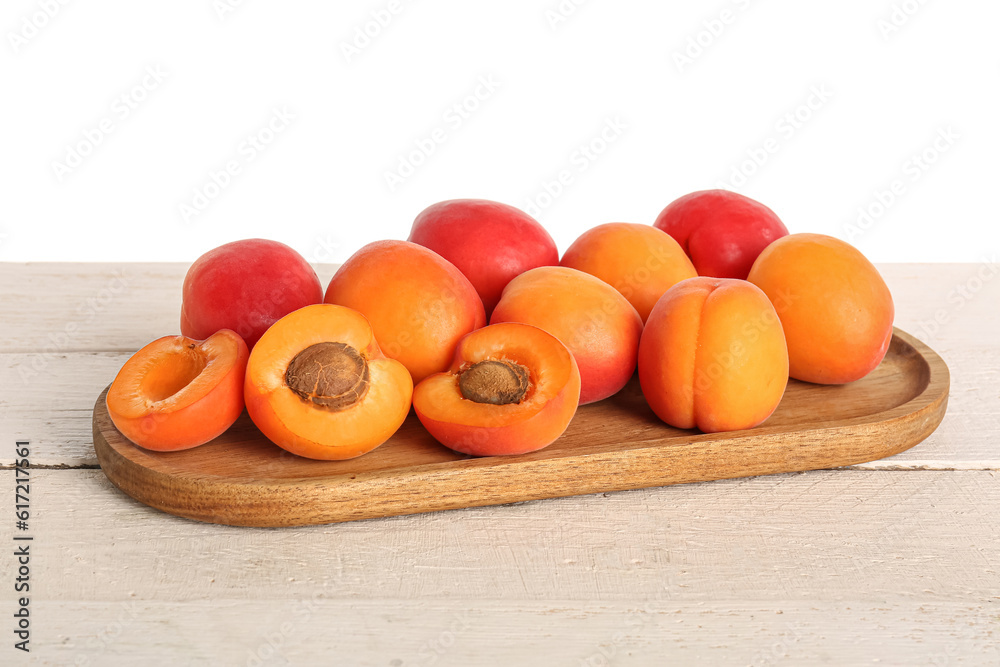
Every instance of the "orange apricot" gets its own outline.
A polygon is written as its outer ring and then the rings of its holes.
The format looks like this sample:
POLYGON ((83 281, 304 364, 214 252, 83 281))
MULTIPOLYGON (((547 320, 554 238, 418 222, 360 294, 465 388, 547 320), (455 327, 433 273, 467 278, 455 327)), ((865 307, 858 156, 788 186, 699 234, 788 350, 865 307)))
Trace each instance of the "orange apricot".
POLYGON ((632 223, 607 223, 586 231, 566 250, 560 265, 580 270, 600 278, 618 290, 635 308, 644 322, 658 299, 668 289, 678 282, 698 275, 692 263, 676 240, 667 233, 648 225, 632 223))
POLYGON ((368 320, 385 355, 402 363, 410 373, 415 384, 431 373, 444 371, 450 363, 460 337, 486 324, 484 305, 474 287, 456 267, 433 251, 412 242, 387 240, 371 243, 361 248, 340 267, 330 282, 325 295, 325 303, 350 307, 362 313, 368 320))
POLYGON ((202 341, 182 336, 165 336, 147 344, 126 361, 107 392, 106 403, 109 414, 117 429, 137 446, 156 451, 172 451, 192 448, 210 441, 228 429, 244 410, 243 385, 249 351, 242 338, 232 330, 222 329, 202 341))
POLYGON ((643 323, 637 311, 618 291, 602 280, 584 272, 566 267, 538 267, 516 277, 507 285, 491 318, 491 323, 519 322, 536 326, 555 336, 571 351, 578 365, 581 378, 581 405, 604 399, 616 393, 624 386, 635 371, 638 345, 643 323))
POLYGON ((854 246, 833 237, 817 234, 799 233, 780 238, 768 246, 755 261, 748 278, 769 296, 781 320, 788 345, 791 378, 822 384, 842 384, 862 378, 878 366, 888 350, 893 330, 894 306, 890 291, 876 268, 854 246))
POLYGON ((780 322, 771 303, 761 290, 744 280, 697 277, 680 282, 664 294, 651 312, 640 342, 638 362, 640 385, 650 407, 663 421, 678 428, 697 428, 705 432, 714 432, 747 429, 760 424, 773 413, 781 399, 788 380, 788 355, 780 322))
POLYGON ((414 390, 413 406, 420 421, 439 442, 456 451, 477 456, 520 454, 538 450, 550 444, 563 433, 575 414, 580 397, 580 374, 572 354, 558 339, 537 327, 518 323, 500 323, 479 329, 465 336, 457 346, 453 362, 447 371, 426 377, 414 390))
POLYGON ((412 381, 405 367, 382 353, 370 325, 363 315, 346 307, 328 304, 316 304, 296 310, 277 321, 264 333, 251 353, 246 373, 245 394, 248 414, 264 435, 282 449, 307 458, 330 460, 348 459, 364 454, 386 441, 403 423, 411 405, 412 381))

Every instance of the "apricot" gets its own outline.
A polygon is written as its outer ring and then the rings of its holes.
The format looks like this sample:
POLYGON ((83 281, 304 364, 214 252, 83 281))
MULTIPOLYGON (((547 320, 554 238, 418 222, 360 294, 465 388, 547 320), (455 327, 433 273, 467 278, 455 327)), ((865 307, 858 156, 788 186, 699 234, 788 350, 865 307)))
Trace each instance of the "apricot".
POLYGON ((185 336, 168 336, 152 341, 129 358, 118 373, 107 393, 106 404, 111 420, 119 431, 138 446, 155 451, 175 451, 199 446, 219 436, 233 424, 244 409, 243 386, 249 351, 245 343, 234 331, 222 329, 201 342, 185 336))
POLYGON ((430 374, 444 371, 450 364, 460 337, 486 324, 484 307, 474 287, 457 268, 432 250, 411 242, 387 240, 371 243, 361 248, 338 269, 326 291, 325 302, 350 307, 362 313, 370 322, 380 346, 387 357, 400 361, 410 373, 415 384, 430 374))
POLYGON ((761 290, 743 280, 697 277, 680 282, 663 295, 650 314, 639 345, 638 366, 641 389, 650 406, 660 419, 677 428, 698 428, 706 433, 752 428, 766 420, 779 404, 788 380, 788 356, 781 324, 771 303, 761 290))
POLYGON ((822 384, 842 384, 862 378, 878 366, 887 352, 893 332, 894 306, 890 291, 877 270, 858 250, 844 241, 825 235, 799 233, 779 239, 765 249, 754 264, 748 278, 769 296, 780 318, 787 338, 791 378, 822 384))
POLYGON ((521 323, 501 323, 479 329, 463 337, 456 349, 453 362, 447 371, 426 377, 414 390, 413 405, 418 418, 433 437, 446 446, 462 453, 480 456, 521 454, 541 449, 555 441, 565 430, 576 412, 580 395, 580 373, 572 354, 558 339, 541 329, 521 323))
POLYGON ((655 304, 665 291, 681 280, 697 276, 697 272, 679 244, 669 234, 648 225, 629 223, 607 223, 586 231, 564 252, 560 265, 580 270, 595 276, 613 286, 634 306, 644 323, 655 304))
POLYGON ((566 267, 540 267, 528 271, 513 279, 507 286, 491 318, 491 323, 516 322, 534 325, 552 334, 568 348, 577 362, 581 378, 581 405, 604 399, 616 393, 624 386, 635 371, 638 345, 643 323, 637 311, 618 291, 602 280, 584 272, 566 267))
POLYGON ((322 302, 322 286, 314 270, 298 252, 283 243, 264 239, 246 239, 225 244, 202 255, 191 265, 184 279, 180 326, 182 334, 199 339, 206 338, 221 329, 227 328, 238 332, 251 350, 267 328, 282 316, 301 307, 322 302))
POLYGON ((721 189, 694 192, 679 198, 665 207, 653 224, 676 239, 691 259, 699 275, 704 276, 745 279, 754 261, 763 249, 776 239, 788 235, 788 229, 770 208, 748 197, 721 189))
POLYGON ((503 289, 510 280, 527 270, 541 266, 555 265, 559 263, 558 249, 551 236, 535 219, 517 208, 502 203, 480 199, 454 199, 433 204, 420 213, 414 220, 408 240, 433 250, 452 263, 469 279, 482 300, 488 317, 499 301, 503 289))
POLYGON ((387 440, 402 424, 410 409, 413 385, 409 374, 402 364, 385 356, 380 349, 370 325, 363 315, 349 308, 327 304, 316 304, 294 311, 276 322, 262 337, 250 355, 244 389, 248 414, 263 434, 278 446, 297 455, 313 459, 336 460, 352 458, 368 452, 387 440))

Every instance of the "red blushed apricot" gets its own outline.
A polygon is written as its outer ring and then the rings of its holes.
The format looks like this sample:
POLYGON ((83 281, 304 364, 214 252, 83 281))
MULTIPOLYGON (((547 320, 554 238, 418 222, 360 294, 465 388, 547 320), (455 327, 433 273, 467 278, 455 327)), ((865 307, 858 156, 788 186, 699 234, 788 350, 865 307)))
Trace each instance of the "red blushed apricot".
POLYGON ((765 205, 750 198, 731 191, 716 189, 695 192, 682 196, 665 207, 653 225, 674 237, 689 256, 699 275, 716 277, 745 279, 755 259, 769 243, 788 234, 788 230, 775 213, 765 205))
POLYGON ((773 413, 781 399, 788 380, 788 355, 780 321, 766 295, 752 284, 742 280, 699 277, 683 281, 666 292, 654 308, 647 322, 639 348, 638 370, 642 391, 653 411, 665 422, 678 428, 698 428, 706 433, 753 428, 773 413))
POLYGON ((182 335, 202 339, 225 327, 237 331, 251 350, 264 331, 280 317, 303 306, 322 302, 323 293, 321 284, 314 270, 298 252, 283 243, 265 239, 246 239, 225 244, 205 253, 192 264, 184 279, 180 325, 182 335))
POLYGON ((575 414, 580 396, 580 374, 573 356, 561 342, 549 333, 530 325, 515 323, 501 323, 476 330, 463 338, 457 347, 452 365, 447 371, 426 377, 414 390, 413 405, 419 420, 439 442, 461 453, 480 456, 520 454, 538 450, 550 444, 563 433, 575 414))
POLYGON ((375 242, 362 247, 339 268, 327 288, 324 302, 354 308, 367 318, 385 355, 402 363, 417 383, 429 374, 445 370, 451 362, 456 345, 461 337, 487 323, 483 304, 474 287, 458 269, 435 252, 411 242, 388 240, 375 242))
POLYGON ((558 264, 559 258, 556 244, 546 230, 533 218, 517 208, 497 202, 478 199, 457 199, 436 203, 421 212, 414 221, 408 240, 433 250, 452 263, 470 280, 482 299, 488 317, 499 300, 503 289, 511 279, 529 269, 541 266, 558 264))
POLYGON ((328 304, 317 304, 294 311, 276 322, 261 338, 251 353, 246 373, 245 394, 248 414, 264 435, 283 449, 306 458, 330 460, 348 459, 364 454, 386 441, 402 424, 410 409, 413 383, 404 366, 382 354, 371 327, 363 315, 349 308, 328 304))
POLYGON ((632 223, 607 223, 589 230, 580 236, 567 250, 559 264, 580 270, 595 276, 613 286, 632 304, 644 322, 655 304, 665 291, 682 280, 697 276, 697 272, 682 248, 670 235, 652 226, 632 223))
POLYGON ((225 432, 244 410, 242 386, 249 353, 246 345, 239 335, 229 330, 220 330, 202 342, 183 336, 167 336, 153 341, 134 354, 122 367, 108 391, 106 403, 110 417, 119 431, 134 443, 144 448, 157 451, 170 451, 188 449, 206 443, 225 432))
POLYGON ((818 234, 794 234, 777 240, 761 253, 750 272, 748 279, 762 289, 772 301, 783 325, 788 344, 791 377, 808 382, 827 384, 847 383, 864 377, 880 364, 890 344, 894 317, 894 305, 888 288, 875 267, 854 247, 836 238, 818 234))
POLYGON ((643 323, 635 308, 616 290, 605 282, 589 274, 568 267, 540 267, 528 271, 513 279, 506 287, 491 319, 491 323, 518 322, 534 325, 552 334, 569 349, 578 364, 581 377, 581 405, 604 399, 616 393, 624 386, 635 371, 637 350, 643 323))

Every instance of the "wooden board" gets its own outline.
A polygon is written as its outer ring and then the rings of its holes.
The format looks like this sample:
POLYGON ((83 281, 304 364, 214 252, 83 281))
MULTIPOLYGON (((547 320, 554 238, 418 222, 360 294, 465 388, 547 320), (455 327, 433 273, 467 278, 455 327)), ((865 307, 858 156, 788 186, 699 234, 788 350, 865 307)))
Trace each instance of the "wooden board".
POLYGON ((947 367, 940 357, 916 338, 896 329, 888 354, 879 368, 863 380, 843 386, 820 386, 791 380, 779 409, 762 427, 714 435, 674 429, 660 422, 646 405, 635 379, 615 397, 581 408, 564 436, 544 450, 516 457, 469 457, 450 451, 433 440, 412 414, 393 438, 369 454, 347 461, 315 461, 291 455, 265 439, 245 414, 223 435, 204 446, 180 452, 158 453, 137 448, 116 430, 105 409, 105 392, 98 397, 93 416, 94 447, 101 466, 114 485, 140 502, 173 514, 211 523, 248 526, 299 526, 691 482, 837 467, 883 458, 908 449, 931 434, 945 415, 950 378, 947 367))

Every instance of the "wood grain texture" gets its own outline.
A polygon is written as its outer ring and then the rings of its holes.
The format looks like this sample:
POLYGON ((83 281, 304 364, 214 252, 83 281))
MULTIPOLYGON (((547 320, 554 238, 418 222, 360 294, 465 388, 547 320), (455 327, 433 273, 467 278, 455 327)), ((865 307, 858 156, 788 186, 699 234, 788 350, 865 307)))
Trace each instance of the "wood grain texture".
POLYGON ((778 409, 760 428, 712 435, 669 428, 647 406, 635 380, 615 397, 580 409, 564 436, 542 451, 515 457, 466 457, 438 445, 412 416, 390 440, 369 454, 347 461, 316 461, 290 455, 265 439, 246 417, 217 439, 196 449, 168 453, 150 452, 131 444, 111 423, 102 393, 94 409, 94 445, 102 468, 115 485, 139 501, 173 514, 208 522, 246 526, 294 526, 354 520, 581 494, 843 466, 885 457, 909 448, 927 437, 941 423, 947 404, 949 373, 944 363, 930 348, 897 330, 882 365, 863 380, 835 387, 791 381, 778 409))
POLYGON ((303 665, 419 667, 515 666, 520 667, 585 666, 746 665, 963 665, 980 666, 1000 664, 995 633, 995 610, 988 606, 936 601, 892 604, 845 601, 822 605, 794 600, 776 604, 741 601, 689 604, 654 601, 634 603, 527 602, 430 600, 334 600, 310 599, 266 602, 225 600, 175 604, 135 599, 115 604, 76 602, 39 604, 38 634, 49 638, 36 649, 60 665, 80 664, 131 667, 138 664, 169 664, 173 666, 266 665, 303 665))
MULTIPOLYGON (((39 552, 31 567, 35 601, 148 601, 173 602, 310 599, 313 595, 342 600, 466 600, 471 606, 485 600, 593 603, 663 601, 693 605, 743 601, 777 607, 792 600, 824 607, 847 600, 888 606, 926 602, 992 606, 1000 616, 1000 476, 991 471, 823 471, 726 480, 290 529, 225 527, 167 515, 124 496, 97 470, 45 470, 34 472, 32 529, 39 552)), ((11 581, 15 559, 0 557, 0 581, 11 581)))

